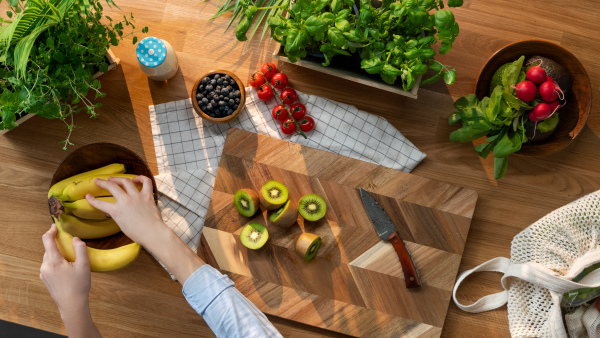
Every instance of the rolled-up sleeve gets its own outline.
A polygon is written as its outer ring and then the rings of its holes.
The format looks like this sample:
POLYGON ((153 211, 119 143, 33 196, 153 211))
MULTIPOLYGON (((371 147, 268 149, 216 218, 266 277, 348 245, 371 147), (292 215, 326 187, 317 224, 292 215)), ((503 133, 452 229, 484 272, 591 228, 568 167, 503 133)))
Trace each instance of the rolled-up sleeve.
POLYGON ((233 281, 209 265, 203 265, 192 274, 185 282, 183 288, 183 294, 188 302, 204 319, 217 337, 282 337, 275 327, 271 324, 264 314, 235 288, 233 281))

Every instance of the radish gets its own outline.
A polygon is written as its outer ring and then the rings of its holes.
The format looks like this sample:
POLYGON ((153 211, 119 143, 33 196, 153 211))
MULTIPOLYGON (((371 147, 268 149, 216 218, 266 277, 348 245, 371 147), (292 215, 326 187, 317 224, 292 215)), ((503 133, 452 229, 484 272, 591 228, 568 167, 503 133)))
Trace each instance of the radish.
POLYGON ((525 102, 528 102, 534 99, 537 93, 537 89, 534 83, 530 81, 526 80, 519 82, 516 86, 512 87, 512 88, 516 90, 516 97, 525 102))
POLYGON ((555 82, 551 81, 546 81, 541 84, 539 89, 540 95, 543 100, 547 102, 551 102, 556 100, 560 95, 561 101, 564 97, 564 94, 560 88, 555 82))
POLYGON ((541 62, 540 61, 540 66, 533 66, 528 70, 526 74, 526 78, 536 84, 539 84, 545 81, 547 77, 546 72, 541 66, 541 62))
POLYGON ((560 105, 557 99, 553 101, 548 103, 548 105, 550 109, 553 113, 558 109, 560 105))
POLYGON ((553 113, 548 104, 542 102, 535 106, 533 110, 530 112, 529 117, 530 120, 537 123, 537 122, 542 121, 550 117, 553 113))
POLYGON ((548 81, 555 82, 553 78, 549 76, 546 76, 546 81, 548 81))

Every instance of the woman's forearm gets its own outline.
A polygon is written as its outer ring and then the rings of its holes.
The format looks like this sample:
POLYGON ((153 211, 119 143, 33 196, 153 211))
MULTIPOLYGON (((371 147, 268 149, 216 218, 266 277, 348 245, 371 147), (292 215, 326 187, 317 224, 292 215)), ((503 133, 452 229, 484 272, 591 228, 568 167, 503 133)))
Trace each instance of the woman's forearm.
POLYGON ((70 338, 88 337, 93 338, 101 337, 101 334, 93 322, 91 316, 89 305, 87 301, 84 303, 73 306, 68 309, 61 310, 61 317, 65 326, 67 333, 70 338))
POLYGON ((148 250, 154 254, 177 279, 183 285, 187 279, 192 273, 205 264, 171 229, 164 225, 152 236, 147 243, 142 243, 148 250))

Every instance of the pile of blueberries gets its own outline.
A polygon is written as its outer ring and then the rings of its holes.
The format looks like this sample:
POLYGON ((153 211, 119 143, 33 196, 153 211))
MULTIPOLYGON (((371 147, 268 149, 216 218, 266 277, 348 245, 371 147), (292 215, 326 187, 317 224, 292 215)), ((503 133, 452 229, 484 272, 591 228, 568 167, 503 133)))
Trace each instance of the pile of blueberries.
POLYGON ((222 118, 231 115, 238 107, 240 103, 241 95, 238 85, 234 79, 228 75, 216 73, 202 78, 197 89, 196 100, 201 110, 212 118, 222 118))

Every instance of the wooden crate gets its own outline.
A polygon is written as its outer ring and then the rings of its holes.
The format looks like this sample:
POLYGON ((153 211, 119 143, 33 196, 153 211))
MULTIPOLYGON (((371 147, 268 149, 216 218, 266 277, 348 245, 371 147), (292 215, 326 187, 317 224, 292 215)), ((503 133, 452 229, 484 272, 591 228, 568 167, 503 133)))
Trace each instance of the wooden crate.
MULTIPOLYGON (((308 55, 308 56, 292 64, 321 72, 351 81, 383 90, 412 98, 417 99, 417 93, 422 76, 420 76, 416 79, 415 84, 411 91, 407 92, 402 89, 402 85, 399 79, 394 85, 390 85, 382 80, 379 74, 369 74, 360 68, 360 62, 357 55, 348 57, 343 55, 338 55, 333 58, 330 65, 326 67, 322 65, 324 59, 308 55)), ((282 44, 277 44, 273 57, 278 60, 285 62, 291 63, 284 52, 282 44)))

